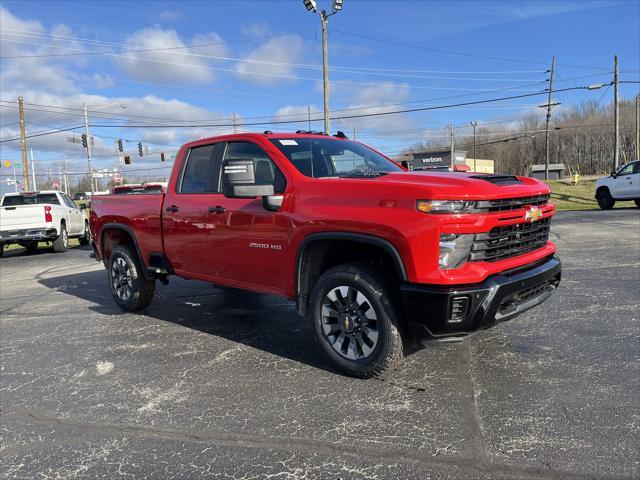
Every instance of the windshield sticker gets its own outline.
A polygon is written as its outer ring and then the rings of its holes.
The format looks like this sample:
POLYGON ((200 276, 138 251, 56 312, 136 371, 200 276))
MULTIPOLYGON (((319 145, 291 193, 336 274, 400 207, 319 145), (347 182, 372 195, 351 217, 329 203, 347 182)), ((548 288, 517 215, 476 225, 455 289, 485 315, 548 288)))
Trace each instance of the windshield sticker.
POLYGON ((278 141, 284 146, 297 146, 298 144, 295 140, 287 139, 282 139, 278 141))

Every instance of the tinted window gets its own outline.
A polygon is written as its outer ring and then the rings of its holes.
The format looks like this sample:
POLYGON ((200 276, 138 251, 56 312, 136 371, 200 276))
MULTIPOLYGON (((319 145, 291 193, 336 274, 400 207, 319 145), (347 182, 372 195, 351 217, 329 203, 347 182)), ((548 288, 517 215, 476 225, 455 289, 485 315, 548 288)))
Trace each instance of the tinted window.
POLYGON ((33 205, 36 204, 46 204, 59 205, 60 203, 56 194, 52 193, 47 193, 45 194, 21 195, 8 195, 4 197, 2 205, 5 206, 33 205))
POLYGON ((65 204, 71 208, 77 209, 78 208, 71 198, 64 194, 61 194, 62 197, 65 204))
POLYGON ((219 152, 223 144, 215 144, 192 148, 189 152, 187 161, 182 178, 180 192, 185 193, 219 193, 219 183, 220 169, 219 152))
POLYGON ((292 163, 300 172, 307 176, 316 178, 332 176, 366 174, 370 172, 398 172, 403 171, 396 164, 364 145, 352 141, 327 138, 298 137, 294 138, 272 139, 271 141, 292 163))
POLYGON ((256 144, 249 142, 234 142, 228 144, 225 154, 225 160, 236 160, 240 159, 253 161, 256 180, 256 185, 266 185, 273 184, 275 193, 283 193, 286 187, 286 180, 283 174, 261 147, 256 144))
POLYGON ((635 165, 634 163, 630 163, 621 168, 618 172, 617 175, 621 176, 624 175, 628 175, 634 173, 634 169, 635 165))

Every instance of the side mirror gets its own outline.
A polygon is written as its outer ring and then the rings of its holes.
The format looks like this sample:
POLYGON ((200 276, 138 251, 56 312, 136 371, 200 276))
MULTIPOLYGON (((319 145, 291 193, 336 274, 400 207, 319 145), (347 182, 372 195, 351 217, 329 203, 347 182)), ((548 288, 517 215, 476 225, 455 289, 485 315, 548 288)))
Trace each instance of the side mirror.
POLYGON ((617 171, 613 170, 610 175, 612 178, 616 178, 617 174, 616 176, 616 172, 617 171))
POLYGON ((237 160, 229 160, 223 166, 223 193, 225 197, 232 198, 255 198, 258 196, 273 196, 275 192, 274 184, 266 184, 256 185, 255 169, 253 160, 247 159, 239 159, 237 160))
POLYGON ((88 208, 86 204, 82 204, 84 205, 80 205, 79 208, 81 210, 86 210, 88 208))

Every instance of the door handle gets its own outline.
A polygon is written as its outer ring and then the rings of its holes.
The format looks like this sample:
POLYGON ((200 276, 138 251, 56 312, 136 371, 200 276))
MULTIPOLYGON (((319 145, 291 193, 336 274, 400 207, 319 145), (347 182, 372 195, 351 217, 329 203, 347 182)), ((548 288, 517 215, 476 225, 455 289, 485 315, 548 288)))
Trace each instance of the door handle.
POLYGON ((165 211, 168 212, 177 212, 179 211, 179 207, 175 205, 171 205, 171 206, 165 208, 165 211))
POLYGON ((208 210, 209 213, 223 213, 226 211, 226 207, 216 206, 214 207, 209 207, 208 210))

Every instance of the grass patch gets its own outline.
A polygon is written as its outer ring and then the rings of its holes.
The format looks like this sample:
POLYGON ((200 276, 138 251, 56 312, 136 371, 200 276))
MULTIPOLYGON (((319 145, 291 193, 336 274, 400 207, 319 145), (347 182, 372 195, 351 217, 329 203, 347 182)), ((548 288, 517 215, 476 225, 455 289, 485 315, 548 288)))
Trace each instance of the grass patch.
MULTIPOLYGON (((4 251, 7 252, 17 250, 27 250, 18 244, 12 244, 5 247, 4 251)), ((75 238, 69 238, 68 245, 68 249, 79 247, 80 245, 79 240, 75 238)), ((52 250, 52 243, 47 244, 46 242, 40 242, 38 245, 38 251, 45 250, 52 250)))
MULTIPOLYGON (((556 207, 557 211, 599 209, 595 196, 595 188, 596 180, 580 180, 576 186, 566 181, 547 181, 552 191, 551 198, 556 207)), ((630 208, 635 207, 634 201, 616 201, 614 208, 630 208)))

